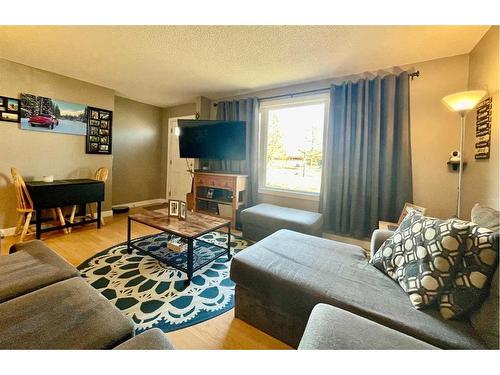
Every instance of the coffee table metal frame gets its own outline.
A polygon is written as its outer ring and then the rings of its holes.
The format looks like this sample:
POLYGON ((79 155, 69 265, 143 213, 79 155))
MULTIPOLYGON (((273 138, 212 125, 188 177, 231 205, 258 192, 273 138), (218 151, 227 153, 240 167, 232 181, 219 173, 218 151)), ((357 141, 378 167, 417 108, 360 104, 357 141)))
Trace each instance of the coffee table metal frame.
MULTIPOLYGON (((167 240, 170 240, 174 236, 180 237, 187 240, 187 268, 174 264, 163 258, 141 248, 135 245, 131 236, 131 222, 135 220, 129 216, 127 226, 127 251, 130 255, 133 249, 150 256, 167 265, 186 273, 187 275, 186 285, 189 285, 194 273, 220 257, 227 254, 228 262, 231 258, 230 248, 231 230, 231 222, 215 226, 199 234, 195 237, 188 237, 166 230, 162 232, 168 234, 167 240), (202 246, 194 247, 194 241, 200 242, 226 250, 226 252, 222 252, 206 261, 194 267, 194 252, 202 246), (228 237, 227 248, 199 239, 199 237, 223 227, 227 227, 228 237)), ((158 233, 134 239, 145 239, 158 235, 158 233)), ((168 249, 168 241, 166 251, 172 251, 168 249)), ((139 222, 144 225, 148 225, 143 222, 139 222)))

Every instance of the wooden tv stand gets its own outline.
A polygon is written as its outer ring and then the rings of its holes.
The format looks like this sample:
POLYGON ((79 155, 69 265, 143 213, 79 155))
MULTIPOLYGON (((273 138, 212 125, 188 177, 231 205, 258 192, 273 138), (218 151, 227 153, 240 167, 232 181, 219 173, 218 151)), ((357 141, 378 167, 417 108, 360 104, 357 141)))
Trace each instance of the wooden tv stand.
POLYGON ((225 173, 221 172, 213 172, 195 171, 193 183, 194 207, 194 211, 211 215, 220 216, 231 220, 233 229, 236 225, 236 217, 238 209, 246 206, 248 201, 248 176, 246 175, 225 173), (226 210, 228 212, 220 212, 226 210))

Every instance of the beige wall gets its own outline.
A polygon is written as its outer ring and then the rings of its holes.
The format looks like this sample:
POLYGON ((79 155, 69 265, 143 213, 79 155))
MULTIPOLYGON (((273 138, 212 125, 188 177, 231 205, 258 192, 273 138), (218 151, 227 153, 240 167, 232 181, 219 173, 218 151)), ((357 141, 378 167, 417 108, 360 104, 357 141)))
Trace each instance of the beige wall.
POLYGON ((114 156, 113 169, 113 205, 142 201, 165 197, 161 184, 161 153, 162 143, 161 108, 137 102, 120 97, 115 97, 115 106, 113 130, 113 152, 114 156))
POLYGON ((468 216, 473 205, 478 203, 499 209, 499 26, 493 26, 470 53, 469 68, 469 89, 485 89, 492 98, 492 123, 490 159, 474 160, 475 138, 475 110, 468 115, 466 125, 466 141, 465 160, 469 163, 464 170, 464 180, 462 197, 463 211, 468 216))
MULTIPOLYGON (((12 227, 16 225, 15 196, 14 189, 11 180, 10 169, 13 165, 18 168, 21 174, 28 179, 40 179, 44 175, 53 175, 57 178, 68 178, 89 177, 93 175, 96 169, 103 166, 108 168, 111 173, 113 156, 109 155, 85 155, 85 136, 58 134, 50 134, 41 132, 20 130, 19 124, 0 121, 0 228, 12 227)), ((20 93, 30 93, 77 103, 87 104, 93 106, 110 110, 114 110, 114 91, 84 82, 1 59, 0 60, 0 95, 14 97, 19 97, 20 93)), ((103 207, 106 210, 111 208, 112 196, 112 173, 110 175, 106 188, 106 199, 103 207)))
POLYGON ((444 218, 449 217, 455 213, 456 208, 457 180, 458 176, 456 172, 451 171, 447 165, 451 151, 459 149, 459 118, 456 113, 451 112, 442 104, 441 99, 448 94, 467 89, 468 79, 468 55, 444 58, 410 65, 420 71, 420 77, 413 80, 410 85, 411 141, 412 151, 414 203, 427 208, 427 214, 444 218))

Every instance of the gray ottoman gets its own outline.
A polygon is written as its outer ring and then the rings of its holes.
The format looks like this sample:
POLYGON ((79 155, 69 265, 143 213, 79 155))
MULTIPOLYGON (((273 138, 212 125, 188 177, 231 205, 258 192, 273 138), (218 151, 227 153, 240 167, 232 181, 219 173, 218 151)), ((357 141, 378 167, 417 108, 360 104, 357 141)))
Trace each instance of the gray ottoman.
POLYGON ((242 231, 242 236, 246 239, 254 241, 258 241, 281 229, 287 229, 302 233, 322 237, 323 218, 322 214, 318 213, 295 209, 268 204, 260 204, 246 209, 241 212, 242 231))

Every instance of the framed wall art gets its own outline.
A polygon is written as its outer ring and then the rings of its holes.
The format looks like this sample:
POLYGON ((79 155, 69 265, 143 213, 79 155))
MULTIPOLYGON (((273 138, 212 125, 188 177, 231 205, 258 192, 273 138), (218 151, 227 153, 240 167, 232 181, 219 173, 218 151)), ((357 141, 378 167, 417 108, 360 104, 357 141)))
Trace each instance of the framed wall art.
POLYGON ((86 135, 87 111, 87 106, 83 104, 73 103, 26 93, 22 93, 20 101, 21 113, 21 129, 25 130, 78 135, 86 135))
POLYGON ((12 98, 8 97, 0 96, 0 121, 12 122, 19 123, 20 121, 20 103, 19 99, 12 98))
POLYGON ((112 111, 102 109, 93 107, 88 107, 87 131, 86 144, 86 154, 112 154, 112 111))
POLYGON ((477 160, 490 158, 491 136, 492 103, 492 98, 488 96, 488 98, 479 103, 476 110, 476 131, 475 154, 475 159, 477 160))

